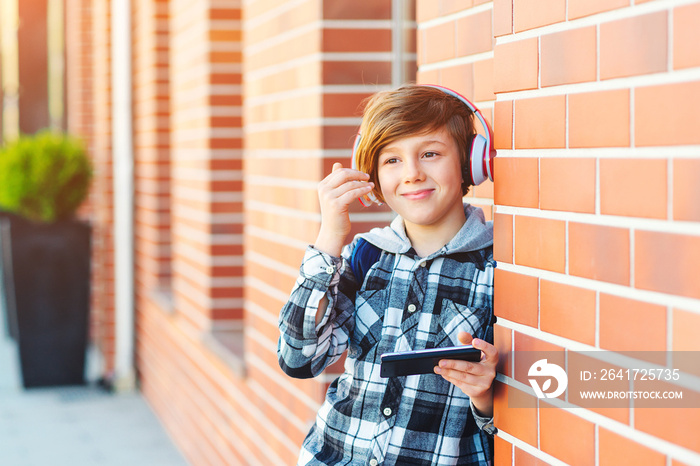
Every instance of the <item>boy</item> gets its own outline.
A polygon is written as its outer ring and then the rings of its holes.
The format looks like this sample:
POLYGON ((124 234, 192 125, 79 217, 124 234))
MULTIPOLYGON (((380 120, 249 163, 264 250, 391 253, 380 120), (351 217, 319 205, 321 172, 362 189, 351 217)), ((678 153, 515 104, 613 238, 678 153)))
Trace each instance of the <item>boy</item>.
POLYGON ((493 268, 491 223, 485 223, 482 211, 462 202, 470 184, 461 168, 469 165, 467 153, 475 133, 472 112, 458 99, 435 87, 414 85, 376 94, 365 108, 356 158, 361 172, 334 164, 332 172, 318 186, 323 221, 315 244, 307 249, 296 284, 280 316, 279 365, 292 377, 315 377, 348 350, 344 373, 331 384, 313 427, 304 441, 298 465, 488 464, 490 460, 490 436, 481 428, 492 429, 492 385, 499 353, 486 339, 492 313, 493 268), (384 353, 469 344, 482 351, 481 362, 442 360, 433 374, 380 378, 380 356, 384 353), (389 227, 371 230, 344 246, 351 227, 348 211, 351 202, 370 193, 387 204, 398 216, 389 227), (348 263, 360 237, 380 250, 380 257, 365 275, 356 277, 348 263))

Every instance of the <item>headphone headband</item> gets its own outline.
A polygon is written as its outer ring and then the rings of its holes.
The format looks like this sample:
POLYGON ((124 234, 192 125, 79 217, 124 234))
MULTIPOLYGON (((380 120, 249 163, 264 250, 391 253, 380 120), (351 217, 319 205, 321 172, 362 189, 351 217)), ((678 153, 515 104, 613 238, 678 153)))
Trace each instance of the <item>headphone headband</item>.
MULTIPOLYGON (((442 91, 458 99, 466 105, 473 113, 481 123, 485 131, 486 136, 485 153, 481 159, 482 165, 481 171, 484 175, 484 178, 477 182, 473 176, 474 185, 481 184, 487 178, 493 182, 493 160, 496 155, 496 151, 493 145, 493 132, 491 127, 479 109, 468 99, 452 89, 443 86, 432 84, 421 84, 422 86, 431 87, 442 91)), ((473 159, 474 151, 472 146, 471 157, 473 159)), ((472 159, 472 164, 475 162, 472 159)), ((481 177, 477 177, 479 180, 481 177)))

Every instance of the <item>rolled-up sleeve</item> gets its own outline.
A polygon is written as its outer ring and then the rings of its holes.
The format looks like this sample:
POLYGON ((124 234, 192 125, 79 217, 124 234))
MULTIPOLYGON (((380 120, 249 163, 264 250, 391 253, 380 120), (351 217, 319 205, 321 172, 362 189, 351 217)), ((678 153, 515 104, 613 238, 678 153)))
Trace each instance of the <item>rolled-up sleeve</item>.
POLYGON ((280 366, 284 372, 293 377, 302 378, 314 377, 339 358, 348 346, 349 337, 354 327, 354 292, 342 291, 356 288, 355 279, 348 267, 345 259, 328 255, 309 246, 306 251, 300 270, 300 274, 291 293, 289 300, 281 310, 279 320, 280 338, 278 346, 278 358, 280 366), (329 300, 320 324, 316 325, 316 316, 319 311, 319 304, 325 295, 329 300))

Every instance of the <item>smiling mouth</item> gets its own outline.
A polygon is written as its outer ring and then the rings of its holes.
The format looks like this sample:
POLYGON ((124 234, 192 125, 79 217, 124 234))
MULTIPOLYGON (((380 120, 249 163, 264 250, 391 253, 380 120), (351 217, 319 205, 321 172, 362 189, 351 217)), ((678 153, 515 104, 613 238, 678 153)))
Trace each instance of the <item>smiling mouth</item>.
POLYGON ((414 191, 406 193, 401 194, 401 196, 407 199, 412 200, 419 200, 427 198, 435 190, 429 189, 424 189, 422 190, 414 191))

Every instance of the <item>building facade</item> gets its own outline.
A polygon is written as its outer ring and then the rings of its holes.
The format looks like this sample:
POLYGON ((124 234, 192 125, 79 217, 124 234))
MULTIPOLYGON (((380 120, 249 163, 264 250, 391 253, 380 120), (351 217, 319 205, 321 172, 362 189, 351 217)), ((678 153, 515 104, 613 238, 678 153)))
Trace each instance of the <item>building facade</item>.
MULTIPOLYGON (((699 2, 687 0, 372 0, 65 0, 67 129, 85 138, 98 170, 86 215, 94 226, 92 339, 100 352, 103 377, 117 387, 138 386, 191 464, 292 464, 338 367, 314 380, 291 380, 279 370, 277 360, 277 315, 294 283, 305 247, 315 238, 321 220, 315 187, 336 161, 349 165, 350 147, 360 121, 362 100, 376 91, 415 81, 449 86, 472 100, 494 126, 497 181, 474 188, 468 196, 494 223, 497 270, 495 279, 496 341, 501 357, 495 392, 495 464, 660 465, 700 465, 700 403, 680 408, 646 408, 631 401, 611 408, 577 408, 560 401, 538 399, 517 356, 520 351, 551 351, 570 359, 583 351, 654 351, 670 355, 660 366, 673 367, 673 353, 700 350, 700 130, 699 2)), ((364 209, 358 203, 351 214, 355 232, 390 221, 391 213, 378 207, 364 209)), ((687 397, 700 396, 700 367, 691 364, 682 369, 692 375, 687 397)))

